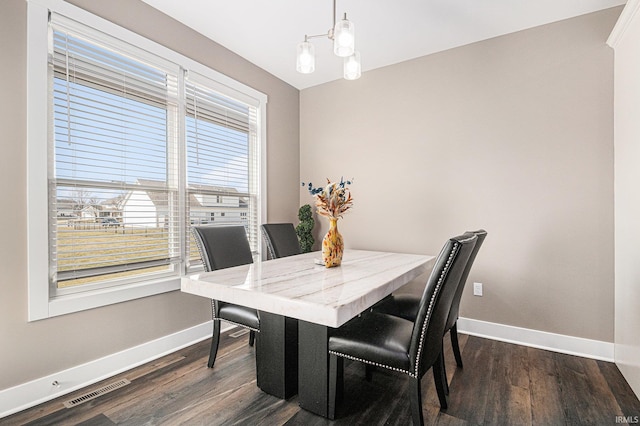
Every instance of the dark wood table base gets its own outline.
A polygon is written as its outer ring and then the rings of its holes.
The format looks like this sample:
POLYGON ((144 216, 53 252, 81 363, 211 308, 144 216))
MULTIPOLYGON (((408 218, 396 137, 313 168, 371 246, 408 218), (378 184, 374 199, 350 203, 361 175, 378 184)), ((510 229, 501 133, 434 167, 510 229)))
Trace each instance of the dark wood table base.
POLYGON ((297 394, 298 390, 298 320, 270 313, 260 311, 260 330, 256 343, 256 357, 257 385, 265 392, 282 399, 287 399, 297 394))
POLYGON ((299 406, 304 409, 324 417, 328 417, 328 375, 329 362, 328 345, 329 327, 300 320, 298 325, 300 350, 299 357, 298 377, 299 381, 299 406))
POLYGON ((260 311, 260 332, 257 338, 256 347, 257 386, 265 392, 282 399, 287 399, 297 394, 300 407, 323 417, 328 417, 328 370, 329 366, 328 345, 329 327, 260 311))

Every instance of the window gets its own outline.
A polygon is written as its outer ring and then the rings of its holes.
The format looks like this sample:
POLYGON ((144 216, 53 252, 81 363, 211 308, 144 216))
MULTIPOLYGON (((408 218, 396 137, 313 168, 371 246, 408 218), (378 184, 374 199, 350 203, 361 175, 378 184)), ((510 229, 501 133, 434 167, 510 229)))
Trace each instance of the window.
MULTIPOLYGON (((211 89, 216 85, 202 76, 190 72, 186 79, 186 114, 187 188, 191 218, 199 217, 201 211, 210 212, 210 220, 222 225, 245 225, 248 229, 257 230, 259 225, 256 207, 258 206, 257 194, 259 153, 254 139, 256 134, 256 109, 223 96, 211 89)), ((251 246, 255 251, 260 244, 258 232, 248 232, 251 246)))
POLYGON ((198 269, 201 263, 189 226, 201 224, 220 225, 245 224, 253 251, 260 249, 258 228, 262 210, 261 186, 265 96, 184 57, 62 2, 33 0, 29 4, 29 126, 35 129, 29 136, 29 162, 29 200, 46 210, 29 209, 30 319, 37 319, 177 289, 180 276, 198 269), (47 251, 34 246, 43 242, 31 237, 36 229, 42 230, 46 219, 47 251), (35 96, 39 87, 49 95, 35 96))
POLYGON ((60 16, 53 15, 51 19, 49 63, 53 98, 48 108, 54 113, 50 137, 49 163, 53 169, 49 179, 49 244, 52 287, 56 295, 90 285, 116 285, 141 279, 151 274, 172 274, 179 270, 180 257, 179 166, 178 161, 179 138, 168 137, 176 132, 178 104, 177 86, 180 69, 177 65, 122 44, 99 35, 60 16), (117 221, 99 220, 108 212, 117 217, 117 221), (70 214, 71 218, 61 217, 62 213, 70 214))

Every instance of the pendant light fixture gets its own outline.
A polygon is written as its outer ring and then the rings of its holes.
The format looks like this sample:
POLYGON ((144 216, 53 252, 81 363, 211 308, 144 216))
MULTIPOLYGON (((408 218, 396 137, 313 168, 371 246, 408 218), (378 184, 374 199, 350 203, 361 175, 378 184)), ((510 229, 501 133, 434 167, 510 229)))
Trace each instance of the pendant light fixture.
POLYGON ((297 71, 301 73, 306 74, 312 73, 315 69, 315 59, 314 46, 308 41, 305 35, 305 41, 299 44, 297 50, 297 62, 296 67, 297 71))
POLYGON ((333 45, 334 54, 340 57, 344 58, 343 71, 344 78, 348 80, 353 80, 358 79, 361 75, 360 53, 355 50, 355 31, 354 24, 348 20, 345 12, 342 20, 336 22, 336 0, 333 0, 333 26, 326 34, 312 35, 305 35, 304 41, 298 44, 297 51, 296 70, 301 73, 306 74, 314 72, 315 68, 315 54, 313 45, 308 39, 326 37, 333 41, 333 45))

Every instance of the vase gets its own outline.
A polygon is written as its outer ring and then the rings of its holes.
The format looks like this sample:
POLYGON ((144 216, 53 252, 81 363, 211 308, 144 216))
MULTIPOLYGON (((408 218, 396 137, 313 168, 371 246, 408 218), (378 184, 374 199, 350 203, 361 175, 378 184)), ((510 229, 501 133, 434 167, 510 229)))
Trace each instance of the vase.
POLYGON ((322 251, 323 263, 328 268, 338 266, 342 263, 341 262, 344 250, 344 244, 342 236, 339 232, 337 226, 338 218, 330 218, 330 227, 322 242, 322 251))

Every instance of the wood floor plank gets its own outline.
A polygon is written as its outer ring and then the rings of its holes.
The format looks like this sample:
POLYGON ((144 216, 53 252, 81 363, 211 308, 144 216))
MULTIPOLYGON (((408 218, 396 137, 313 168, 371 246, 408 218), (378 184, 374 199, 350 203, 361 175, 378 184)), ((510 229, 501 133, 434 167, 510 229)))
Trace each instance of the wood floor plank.
MULTIPOLYGON (((148 398, 143 401, 127 401, 105 413, 116 422, 128 422, 134 424, 147 418, 158 419, 169 418, 177 412, 181 412, 187 407, 192 412, 209 409, 217 409, 221 406, 228 405, 233 399, 250 397, 256 395, 255 366, 253 350, 243 348, 237 350, 237 358, 233 360, 222 358, 216 361, 216 366, 212 369, 208 369, 204 364, 195 367, 199 372, 192 377, 187 388, 182 382, 185 373, 179 369, 170 374, 156 378, 152 378, 154 393, 153 398, 148 398)), ((193 366, 189 365, 185 368, 189 371, 193 366)), ((234 404, 230 404, 235 410, 234 404)))
POLYGON ((116 425, 116 423, 112 422, 109 418, 102 414, 93 417, 83 422, 78 423, 76 426, 109 426, 116 425))
MULTIPOLYGON (((487 390, 491 384, 493 363, 493 348, 496 342, 472 336, 469 336, 465 345, 463 356, 464 368, 456 370, 450 383, 449 406, 446 413, 460 419, 466 420, 469 424, 480 425, 484 423, 488 395, 487 390)), ((444 354, 449 356, 453 354, 444 354)))
MULTIPOLYGON (((408 398, 400 399, 402 398, 397 398, 396 402, 391 410, 384 410, 388 412, 384 424, 390 426, 403 426, 411 423, 412 420, 410 407, 410 403, 408 403, 408 398)), ((431 413, 428 412, 428 408, 423 401, 423 415, 425 419, 431 418, 431 413), (427 411, 424 411, 426 407, 427 411)), ((431 407, 435 412, 437 414, 438 409, 434 407, 431 407)))
MULTIPOLYGON (((23 424, 23 426, 54 426, 68 424, 68 414, 62 411, 56 411, 48 415, 23 424)), ((96 426, 109 425, 116 425, 110 419, 102 414, 98 414, 96 415, 84 413, 85 414, 75 413, 73 423, 75 425, 91 425, 95 424, 96 426)), ((4 424, 1 418, 0 420, 0 424, 4 424)))
POLYGON ((591 408, 592 409, 589 413, 590 418, 594 420, 594 424, 605 424, 609 422, 615 423, 615 416, 622 415, 622 411, 606 380, 601 371, 596 360, 582 358, 582 361, 585 366, 585 373, 588 378, 589 387, 593 396, 597 395, 596 402, 591 408))
POLYGON ((491 374, 491 380, 487 392, 486 409, 484 423, 491 425, 499 424, 516 425, 528 425, 532 424, 528 373, 529 369, 527 357, 523 358, 521 348, 509 343, 495 342, 494 347, 491 374))
POLYGON ((530 381, 529 370, 530 368, 528 352, 527 348, 523 346, 512 344, 504 344, 507 345, 505 349, 509 357, 508 370, 509 368, 508 375, 511 385, 519 387, 528 390, 530 386, 530 381))
POLYGON ((559 387, 559 379, 555 359, 552 352, 531 348, 527 348, 529 363, 530 391, 532 420, 533 425, 545 426, 562 425, 566 424, 565 414, 561 400, 561 393, 559 387))
POLYGON ((600 361, 596 361, 601 372, 612 392, 622 412, 622 416, 640 419, 640 402, 633 392, 633 391, 614 363, 600 361))
POLYGON ((616 415, 621 412, 617 402, 594 360, 561 354, 554 354, 559 375, 559 384, 567 422, 569 424, 593 425, 614 424, 616 415))
POLYGON ((313 414, 304 410, 299 410, 295 415, 284 424, 286 426, 332 426, 337 424, 341 420, 333 421, 329 420, 319 416, 313 414))
POLYGON ((465 426, 469 424, 466 420, 460 419, 447 414, 447 413, 441 411, 436 415, 436 420, 433 425, 440 426, 465 426))

